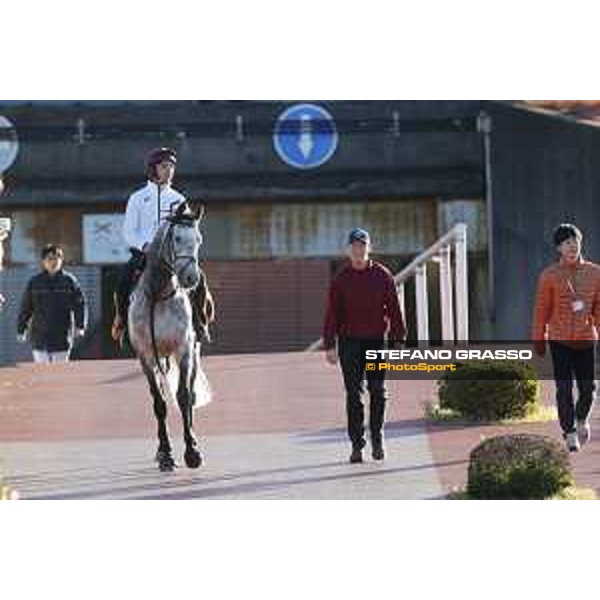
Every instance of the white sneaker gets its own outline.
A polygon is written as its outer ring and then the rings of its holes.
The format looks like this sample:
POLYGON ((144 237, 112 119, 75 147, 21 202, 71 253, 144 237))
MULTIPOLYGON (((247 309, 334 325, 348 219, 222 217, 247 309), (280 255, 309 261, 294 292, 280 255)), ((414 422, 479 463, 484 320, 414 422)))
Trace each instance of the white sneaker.
POLYGON ((567 447, 570 452, 578 452, 581 448, 577 433, 576 432, 572 432, 565 435, 565 439, 567 447))
POLYGON ((590 426, 589 421, 585 420, 586 421, 577 421, 576 428, 577 426, 577 436, 579 441, 582 446, 589 442, 591 439, 591 430, 590 426))

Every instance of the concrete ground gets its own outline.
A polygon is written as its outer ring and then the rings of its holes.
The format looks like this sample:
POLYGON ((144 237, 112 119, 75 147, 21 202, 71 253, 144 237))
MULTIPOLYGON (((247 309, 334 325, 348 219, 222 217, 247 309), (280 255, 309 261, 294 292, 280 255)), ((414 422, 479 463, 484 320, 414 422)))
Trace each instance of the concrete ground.
MULTIPOLYGON (((387 461, 376 464, 365 451, 366 462, 360 465, 348 465, 349 449, 344 426, 345 415, 339 370, 324 363, 322 354, 287 354, 208 357, 204 365, 214 389, 215 402, 196 412, 196 425, 206 463, 197 471, 181 467, 174 473, 160 474, 152 460, 157 444, 154 434, 156 427, 146 386, 135 361, 80 362, 49 367, 29 365, 0 370, 0 446, 6 480, 26 498, 265 498, 288 499, 436 498, 443 494, 423 422, 401 422, 402 411, 397 399, 390 403, 389 415, 399 422, 390 424, 387 437, 387 461)), ((180 461, 183 449, 178 408, 171 407, 169 419, 176 456, 180 461)), ((395 391, 400 382, 390 382, 395 391)))
MULTIPOLYGON (((346 437, 342 382, 338 369, 325 364, 322 353, 289 353, 279 354, 211 356, 203 360, 216 397, 212 404, 196 412, 196 428, 206 462, 198 471, 182 466, 173 473, 159 473, 154 462, 156 425, 146 384, 135 361, 84 361, 52 366, 23 365, 0 369, 0 468, 8 484, 18 489, 23 498, 68 499, 101 498, 236 499, 438 499, 466 481, 469 451, 485 436, 508 431, 529 431, 558 435, 557 422, 503 427, 427 424, 423 418, 423 404, 434 399, 435 385, 426 381, 391 381, 386 434, 387 458, 382 464, 371 460, 367 449, 364 464, 348 465, 349 446, 346 437)), ((578 484, 600 490, 599 443, 594 442, 572 460, 578 484)), ((179 409, 170 406, 169 423, 177 460, 181 462, 182 446, 179 409)), ((544 401, 552 403, 553 384, 544 384, 544 401)))

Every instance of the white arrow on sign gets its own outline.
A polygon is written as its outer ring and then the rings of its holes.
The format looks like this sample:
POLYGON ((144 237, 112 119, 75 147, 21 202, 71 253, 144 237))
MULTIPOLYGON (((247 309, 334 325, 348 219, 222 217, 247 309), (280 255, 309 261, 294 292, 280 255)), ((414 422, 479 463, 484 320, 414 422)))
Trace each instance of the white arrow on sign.
POLYGON ((301 152, 305 159, 308 159, 312 151, 314 144, 312 137, 312 124, 310 114, 302 114, 300 117, 300 131, 301 131, 298 145, 301 152))

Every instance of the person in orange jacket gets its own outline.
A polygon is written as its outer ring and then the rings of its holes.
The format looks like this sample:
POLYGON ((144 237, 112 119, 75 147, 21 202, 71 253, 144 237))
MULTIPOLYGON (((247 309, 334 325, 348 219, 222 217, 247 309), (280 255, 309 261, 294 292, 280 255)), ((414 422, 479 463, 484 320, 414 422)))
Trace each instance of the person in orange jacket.
POLYGON ((537 355, 543 357, 546 352, 546 341, 549 342, 556 386, 556 398, 560 424, 567 447, 571 452, 579 451, 582 445, 590 441, 591 433, 589 419, 595 399, 595 352, 600 322, 600 266, 582 258, 582 233, 574 224, 562 223, 555 229, 553 237, 554 244, 559 254, 559 261, 543 270, 538 281, 533 320, 532 337, 537 355), (573 397, 573 379, 577 381, 578 395, 577 403, 573 397))

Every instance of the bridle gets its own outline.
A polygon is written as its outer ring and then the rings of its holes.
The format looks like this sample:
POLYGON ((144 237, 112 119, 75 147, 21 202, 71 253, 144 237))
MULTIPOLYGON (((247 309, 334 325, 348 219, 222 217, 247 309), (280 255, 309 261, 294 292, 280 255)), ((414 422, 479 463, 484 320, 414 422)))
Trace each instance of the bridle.
POLYGON ((190 217, 182 216, 177 217, 168 217, 169 225, 159 247, 158 254, 158 265, 169 277, 176 276, 177 283, 173 290, 166 296, 158 296, 152 293, 152 300, 156 302, 164 301, 170 298, 182 287, 179 282, 179 272, 184 272, 190 264, 198 262, 198 257, 193 255, 183 254, 178 254, 175 247, 174 236, 175 227, 195 227, 196 221, 190 217), (185 260, 183 266, 178 269, 175 267, 181 260, 185 260), (166 244, 166 253, 164 250, 166 244))

